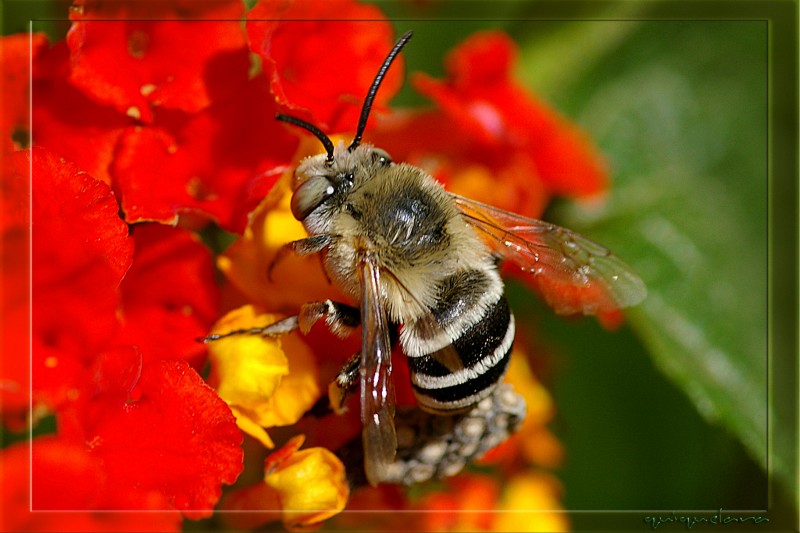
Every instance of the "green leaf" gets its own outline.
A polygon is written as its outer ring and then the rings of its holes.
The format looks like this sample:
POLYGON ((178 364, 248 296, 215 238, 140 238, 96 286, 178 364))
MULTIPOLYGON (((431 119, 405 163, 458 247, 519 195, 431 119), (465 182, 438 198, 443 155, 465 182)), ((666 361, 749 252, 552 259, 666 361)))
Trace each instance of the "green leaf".
MULTIPOLYGON (((581 74, 570 87, 559 87, 560 110, 583 125, 611 160, 614 181, 610 197, 600 207, 560 203, 551 215, 560 223, 593 237, 632 265, 648 285, 649 295, 643 304, 629 312, 630 323, 649 348, 658 367, 685 391, 701 414, 733 431, 764 469, 767 461, 767 57, 767 25, 760 21, 670 21, 632 22, 570 22, 572 42, 580 42, 582 24, 590 42, 602 42, 603 24, 610 43, 591 63, 575 65, 581 74)), ((790 473, 791 450, 774 449, 771 459, 775 473, 790 473)), ((525 73, 537 72, 536 58, 552 57, 540 48, 523 66, 525 73)), ((779 402, 775 403, 772 424, 787 424, 779 402)))

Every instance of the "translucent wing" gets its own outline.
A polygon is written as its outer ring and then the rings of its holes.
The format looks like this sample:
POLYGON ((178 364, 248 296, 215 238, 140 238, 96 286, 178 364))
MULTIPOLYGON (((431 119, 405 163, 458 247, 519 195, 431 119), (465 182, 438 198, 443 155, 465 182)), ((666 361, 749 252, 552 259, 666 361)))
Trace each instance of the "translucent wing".
POLYGON ((368 481, 374 486, 386 479, 387 468, 394 460, 397 447, 397 441, 394 424, 395 406, 394 390, 391 375, 391 347, 386 312, 380 301, 380 271, 370 254, 366 254, 360 266, 362 335, 361 368, 361 415, 363 427, 362 434, 365 459, 365 470, 368 481))
POLYGON ((548 304, 559 314, 596 314, 635 305, 642 301, 646 295, 645 285, 632 269, 604 247, 582 236, 564 228, 542 221, 525 217, 453 194, 453 199, 467 222, 473 226, 495 252, 514 263, 524 271, 533 273, 532 282, 548 304))

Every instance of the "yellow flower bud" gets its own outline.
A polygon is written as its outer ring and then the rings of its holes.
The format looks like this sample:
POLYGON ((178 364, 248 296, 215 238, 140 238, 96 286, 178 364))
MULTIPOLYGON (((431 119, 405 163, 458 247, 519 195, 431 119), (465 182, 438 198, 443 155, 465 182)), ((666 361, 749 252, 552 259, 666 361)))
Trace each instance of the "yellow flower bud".
POLYGON ((304 439, 302 435, 290 440, 285 447, 267 458, 265 480, 266 484, 277 492, 283 514, 283 522, 289 528, 304 528, 328 519, 343 510, 349 498, 349 488, 345 474, 344 466, 334 454, 325 448, 317 447, 299 450, 304 439))
MULTIPOLYGON (((272 441, 263 428, 295 424, 320 396, 317 365, 313 355, 302 340, 292 333, 279 338, 242 334, 223 338, 208 344, 212 366, 209 382, 230 406, 242 431, 256 438, 268 447, 273 447, 272 441)), ((258 312, 255 307, 248 305, 230 312, 212 328, 212 333, 225 333, 233 330, 264 326, 276 322, 280 316, 258 312)))

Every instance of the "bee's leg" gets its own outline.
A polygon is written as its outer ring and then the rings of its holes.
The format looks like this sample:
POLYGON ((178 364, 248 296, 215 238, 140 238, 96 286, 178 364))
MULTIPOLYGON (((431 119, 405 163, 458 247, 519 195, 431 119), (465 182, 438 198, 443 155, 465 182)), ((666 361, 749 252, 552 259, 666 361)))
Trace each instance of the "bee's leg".
POLYGON ((244 335, 279 336, 291 332, 299 327, 298 321, 299 315, 294 315, 278 321, 266 326, 260 327, 246 328, 235 330, 220 334, 212 334, 205 337, 201 337, 196 340, 205 343, 218 340, 226 337, 238 335, 244 335))
POLYGON ((220 334, 213 334, 197 339, 201 342, 207 343, 231 336, 245 334, 249 335, 278 336, 288 333, 298 328, 303 334, 307 334, 315 323, 324 317, 329 329, 338 336, 345 337, 351 333, 352 329, 360 325, 360 314, 358 309, 343 303, 327 300, 323 302, 311 302, 302 305, 299 314, 285 318, 267 326, 239 329, 220 334))
POLYGON ((312 302, 303 305, 298 316, 300 329, 304 334, 308 333, 313 325, 322 318, 325 317, 325 321, 330 331, 340 337, 346 337, 350 335, 353 329, 359 326, 361 321, 360 312, 358 308, 343 303, 330 300, 326 300, 322 302, 312 302))
POLYGON ((332 235, 322 234, 304 239, 293 241, 285 244, 280 247, 268 266, 267 271, 267 277, 272 282, 272 272, 279 262, 285 258, 288 253, 292 252, 300 256, 308 255, 320 252, 328 246, 333 239, 332 235))
POLYGON ((342 413, 344 409, 344 405, 349 397, 360 386, 360 375, 361 353, 356 353, 343 365, 336 377, 329 385, 328 392, 329 406, 338 414, 342 413))
POLYGON ((329 385, 328 390, 328 395, 320 398, 309 411, 312 416, 319 417, 327 416, 333 412, 341 415, 344 411, 344 405, 352 393, 354 393, 360 384, 360 369, 361 357, 360 353, 356 353, 343 365, 336 377, 329 385))
MULTIPOLYGON (((341 413, 348 398, 353 393, 358 389, 361 383, 361 353, 359 352, 350 357, 341 368, 335 379, 330 383, 328 392, 329 406, 335 413, 341 413)), ((397 341, 399 337, 399 330, 397 324, 390 324, 390 342, 393 346, 397 341)))

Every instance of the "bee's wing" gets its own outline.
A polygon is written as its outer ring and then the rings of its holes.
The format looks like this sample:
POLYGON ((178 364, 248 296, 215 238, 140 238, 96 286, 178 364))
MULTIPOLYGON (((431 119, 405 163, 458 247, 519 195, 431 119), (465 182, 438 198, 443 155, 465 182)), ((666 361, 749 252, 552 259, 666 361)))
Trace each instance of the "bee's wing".
POLYGON ((451 194, 466 221, 475 228, 493 250, 502 257, 511 261, 523 270, 532 273, 535 286, 549 305, 559 314, 593 314, 610 311, 638 304, 646 297, 645 285, 632 269, 604 247, 582 236, 564 228, 542 221, 528 218, 463 197, 451 194))
POLYGON ((374 486, 386 478, 386 469, 394 460, 397 447, 397 441, 394 424, 395 406, 394 388, 391 376, 391 346, 386 311, 380 301, 380 271, 371 255, 367 253, 360 265, 362 337, 361 366, 361 416, 363 427, 364 463, 367 480, 374 486))

